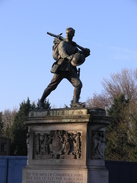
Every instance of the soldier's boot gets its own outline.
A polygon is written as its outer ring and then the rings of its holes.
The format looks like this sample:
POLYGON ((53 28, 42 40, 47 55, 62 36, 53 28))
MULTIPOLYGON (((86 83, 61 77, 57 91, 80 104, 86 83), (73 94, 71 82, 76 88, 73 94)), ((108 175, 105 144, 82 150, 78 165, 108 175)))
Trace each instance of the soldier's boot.
POLYGON ((38 102, 38 107, 40 108, 44 108, 44 101, 49 94, 50 92, 46 89, 45 89, 41 98, 38 102))
POLYGON ((81 87, 80 89, 76 89, 75 87, 74 94, 72 107, 85 107, 85 103, 83 103, 79 102, 80 95, 81 91, 81 87))
POLYGON ((44 102, 41 101, 41 98, 38 102, 38 107, 40 108, 44 108, 44 102))

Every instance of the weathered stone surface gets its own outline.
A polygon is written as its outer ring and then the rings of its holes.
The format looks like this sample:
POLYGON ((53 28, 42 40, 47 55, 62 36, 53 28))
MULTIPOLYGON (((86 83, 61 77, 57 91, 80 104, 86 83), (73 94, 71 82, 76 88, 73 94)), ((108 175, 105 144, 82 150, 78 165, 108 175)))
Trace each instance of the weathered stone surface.
POLYGON ((62 169, 51 169, 46 170, 32 169, 31 170, 27 169, 23 175, 23 176, 25 180, 23 183, 65 183, 69 182, 74 183, 83 183, 87 182, 87 170, 85 169, 66 169, 68 170, 62 169))
POLYGON ((25 124, 28 125, 28 137, 27 141, 28 149, 28 165, 24 168, 23 173, 23 183, 64 183, 90 183, 97 182, 97 180, 101 183, 107 183, 108 179, 108 172, 105 168, 104 162, 105 142, 105 128, 110 122, 110 118, 107 117, 104 110, 100 109, 90 109, 84 108, 78 109, 74 109, 63 109, 41 110, 34 110, 29 113, 29 117, 25 120, 25 124))

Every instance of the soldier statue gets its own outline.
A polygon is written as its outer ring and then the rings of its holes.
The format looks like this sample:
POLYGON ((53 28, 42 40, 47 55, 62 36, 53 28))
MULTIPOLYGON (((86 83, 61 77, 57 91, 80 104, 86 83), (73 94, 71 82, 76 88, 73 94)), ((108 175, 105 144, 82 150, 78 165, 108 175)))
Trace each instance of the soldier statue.
POLYGON ((70 27, 66 29, 66 39, 61 36, 61 34, 57 36, 51 33, 46 33, 55 37, 54 41, 53 52, 53 58, 56 60, 52 66, 51 72, 55 74, 54 75, 50 83, 44 91, 42 96, 38 103, 39 107, 42 108, 43 108, 44 104, 44 101, 49 94, 54 90, 55 90, 58 85, 61 81, 62 79, 66 78, 74 87, 74 91, 73 102, 72 107, 79 107, 83 104, 79 102, 79 101, 82 85, 82 83, 78 75, 77 69, 76 66, 80 65, 84 62, 86 57, 90 55, 90 51, 88 48, 84 48, 78 45, 73 41, 72 40, 74 36, 75 32, 76 31, 72 28, 70 27))

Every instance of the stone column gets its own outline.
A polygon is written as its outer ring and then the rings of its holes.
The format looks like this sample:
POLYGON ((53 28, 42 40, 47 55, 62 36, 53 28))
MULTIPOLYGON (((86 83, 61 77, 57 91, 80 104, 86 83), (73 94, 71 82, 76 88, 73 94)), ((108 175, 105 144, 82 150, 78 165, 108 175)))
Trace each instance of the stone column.
POLYGON ((110 122, 110 118, 106 116, 105 111, 101 109, 75 108, 77 109, 69 108, 62 109, 40 110, 34 110, 29 113, 29 117, 26 119, 25 124, 28 125, 28 137, 27 141, 28 151, 28 159, 27 166, 23 170, 23 183, 96 183, 108 183, 108 172, 105 167, 104 155, 105 149, 105 128, 110 122))

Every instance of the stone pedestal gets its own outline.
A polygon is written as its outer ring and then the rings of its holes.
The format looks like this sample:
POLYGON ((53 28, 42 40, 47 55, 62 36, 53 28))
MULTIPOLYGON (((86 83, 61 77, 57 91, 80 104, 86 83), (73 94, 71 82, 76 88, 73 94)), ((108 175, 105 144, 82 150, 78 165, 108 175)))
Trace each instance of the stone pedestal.
POLYGON ((107 117, 104 110, 100 109, 91 109, 83 108, 79 109, 67 108, 62 109, 40 110, 34 110, 29 113, 29 117, 26 119, 25 124, 28 125, 28 137, 27 141, 28 149, 28 159, 27 166, 23 170, 23 183, 108 183, 108 172, 105 167, 104 159, 105 145, 105 128, 110 122, 110 118, 107 117))

